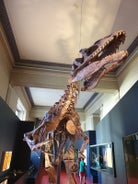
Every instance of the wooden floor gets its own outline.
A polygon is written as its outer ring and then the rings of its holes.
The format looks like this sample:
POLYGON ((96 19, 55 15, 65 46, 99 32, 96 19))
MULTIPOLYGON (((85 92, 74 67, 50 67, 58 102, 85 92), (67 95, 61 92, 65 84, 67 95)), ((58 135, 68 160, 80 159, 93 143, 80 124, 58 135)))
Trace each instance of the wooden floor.
MULTIPOLYGON (((43 167, 41 167, 35 182, 35 184, 48 184, 48 179, 47 174, 43 167)), ((63 170, 61 173, 60 182, 60 184, 68 184, 68 179, 66 174, 63 170)), ((91 182, 89 178, 86 178, 86 184, 92 184, 92 180, 91 182)), ((78 175, 77 177, 77 180, 78 184, 80 184, 78 175)))

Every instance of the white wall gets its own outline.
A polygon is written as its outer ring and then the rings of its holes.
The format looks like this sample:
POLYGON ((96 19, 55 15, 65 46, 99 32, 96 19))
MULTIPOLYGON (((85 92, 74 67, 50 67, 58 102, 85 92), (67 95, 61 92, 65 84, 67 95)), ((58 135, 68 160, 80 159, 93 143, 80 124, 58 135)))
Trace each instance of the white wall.
POLYGON ((17 99, 20 98, 27 112, 26 116, 26 120, 30 120, 30 116, 29 118, 31 106, 24 93, 22 88, 17 87, 13 87, 10 83, 10 76, 12 69, 12 67, 13 59, 9 50, 9 46, 8 46, 6 38, 4 34, 4 32, 1 25, 0 23, 0 95, 6 102, 9 106, 14 112, 16 111, 17 99))
POLYGON ((135 83, 138 79, 138 48, 134 51, 136 52, 133 52, 129 58, 130 63, 128 65, 125 71, 120 73, 120 75, 118 77, 118 83, 120 91, 120 98, 122 98, 126 93, 135 83))
POLYGON ((6 99, 7 91, 9 83, 10 77, 11 68, 9 60, 11 58, 9 58, 7 50, 6 45, 5 43, 2 34, 3 36, 3 33, 1 29, 1 26, 0 28, 0 35, 1 33, 0 38, 0 95, 4 100, 6 99))

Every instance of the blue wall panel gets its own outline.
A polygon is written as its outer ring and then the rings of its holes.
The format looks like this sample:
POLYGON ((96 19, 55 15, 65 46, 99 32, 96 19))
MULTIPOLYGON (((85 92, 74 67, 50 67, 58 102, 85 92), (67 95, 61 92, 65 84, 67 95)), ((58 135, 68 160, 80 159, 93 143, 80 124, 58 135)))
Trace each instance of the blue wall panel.
POLYGON ((119 102, 108 114, 97 126, 96 129, 96 137, 98 145, 100 143, 113 142, 114 146, 115 165, 116 169, 116 177, 102 173, 100 174, 99 172, 99 183, 102 184, 108 184, 106 183, 113 184, 127 184, 126 170, 125 165, 124 155, 123 144, 122 139, 123 137, 133 133, 138 132, 138 81, 119 102))

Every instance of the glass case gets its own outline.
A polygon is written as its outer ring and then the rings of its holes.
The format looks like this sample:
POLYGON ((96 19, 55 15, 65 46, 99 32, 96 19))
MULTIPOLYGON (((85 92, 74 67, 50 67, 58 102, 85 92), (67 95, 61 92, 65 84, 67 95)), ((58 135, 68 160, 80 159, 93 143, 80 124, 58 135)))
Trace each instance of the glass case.
POLYGON ((115 171, 114 160, 113 147, 113 143, 103 143, 105 144, 101 144, 91 145, 90 148, 90 159, 91 169, 98 170, 96 171, 101 171, 109 174, 113 174, 115 177, 115 171))
POLYGON ((126 168, 127 178, 128 184, 137 184, 138 182, 138 132, 124 137, 123 138, 124 153, 126 168))

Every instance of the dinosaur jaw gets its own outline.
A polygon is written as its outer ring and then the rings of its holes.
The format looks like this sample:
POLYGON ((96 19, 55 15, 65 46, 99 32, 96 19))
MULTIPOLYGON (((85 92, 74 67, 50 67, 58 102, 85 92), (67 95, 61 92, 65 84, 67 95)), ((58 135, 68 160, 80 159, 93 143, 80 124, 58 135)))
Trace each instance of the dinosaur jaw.
POLYGON ((85 58, 84 63, 89 61, 93 62, 98 59, 99 60, 100 60, 105 57, 114 53, 116 53, 117 49, 119 49, 119 46, 124 43, 126 36, 126 35, 125 31, 121 30, 120 30, 108 36, 106 36, 106 37, 95 42, 94 45, 87 49, 86 48, 87 56, 89 54, 89 55, 90 56, 85 58), (89 53, 91 52, 91 53, 90 55, 89 53))
MULTIPOLYGON (((112 54, 112 55, 107 56, 99 61, 96 61, 91 63, 84 68, 76 74, 76 75, 72 80, 72 82, 74 82, 82 80, 86 80, 88 79, 97 72, 106 69, 104 68, 108 69, 111 68, 110 72, 112 69, 112 65, 114 66, 116 62, 118 67, 119 66, 120 66, 125 59, 126 59, 128 55, 127 51, 120 51, 120 52, 112 54)), ((115 69, 114 67, 113 69, 115 69)))
POLYGON ((82 80, 84 81, 83 84, 84 87, 81 88, 81 91, 84 91, 92 89, 96 87, 103 76, 108 73, 119 67, 125 62, 128 55, 127 51, 121 51, 116 54, 113 54, 104 58, 101 62, 106 65, 103 66, 98 68, 97 67, 97 72, 94 72, 89 75, 89 76, 82 80))
MULTIPOLYGON (((117 52, 117 50, 122 43, 124 43, 126 35, 125 31, 120 30, 96 42, 90 47, 86 49, 81 49, 80 51, 82 55, 82 58, 78 58, 74 61, 72 69, 71 74, 70 82, 74 82, 83 80, 84 82, 84 89, 88 89, 88 85, 90 85, 90 84, 94 87, 96 86, 92 84, 92 81, 99 81, 98 76, 100 77, 102 72, 105 76, 105 74, 108 73, 123 64, 123 63, 126 59, 128 55, 127 51, 123 51, 117 52), (85 84, 87 84, 87 88, 86 88, 85 84)), ((93 82, 97 85, 98 83, 93 82)))

